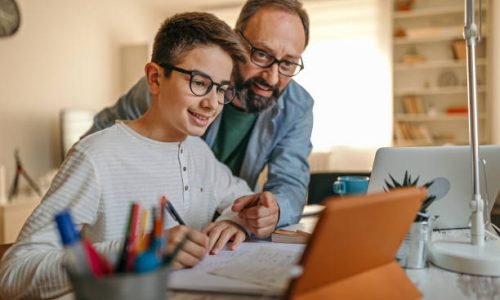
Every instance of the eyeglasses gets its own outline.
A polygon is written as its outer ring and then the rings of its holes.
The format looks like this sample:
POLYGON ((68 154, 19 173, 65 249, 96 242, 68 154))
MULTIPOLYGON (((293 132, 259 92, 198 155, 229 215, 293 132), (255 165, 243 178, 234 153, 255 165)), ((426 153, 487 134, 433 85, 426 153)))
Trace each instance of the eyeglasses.
POLYGON ((304 67, 301 56, 296 62, 288 60, 280 60, 270 54, 264 50, 254 47, 250 41, 245 37, 241 31, 239 33, 242 37, 251 47, 250 52, 250 58, 251 62, 258 66, 262 68, 268 68, 277 62, 278 66, 278 72, 283 75, 288 77, 292 77, 298 74, 304 67))
POLYGON ((215 84, 218 97, 218 104, 227 104, 234 100, 236 96, 237 92, 236 88, 227 81, 223 81, 219 83, 214 82, 211 77, 199 71, 193 70, 186 70, 182 68, 167 64, 158 63, 162 68, 173 70, 181 73, 190 75, 189 83, 190 89, 193 94, 197 96, 204 96, 208 94, 212 89, 215 84))

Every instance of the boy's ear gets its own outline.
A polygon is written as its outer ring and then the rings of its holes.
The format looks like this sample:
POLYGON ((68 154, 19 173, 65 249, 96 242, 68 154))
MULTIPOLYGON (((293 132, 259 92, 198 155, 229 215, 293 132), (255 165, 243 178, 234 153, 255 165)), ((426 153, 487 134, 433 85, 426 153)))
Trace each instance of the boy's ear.
POLYGON ((145 72, 148 85, 151 93, 154 94, 158 94, 159 92, 159 78, 162 71, 162 68, 158 65, 155 63, 151 62, 146 64, 145 68, 145 72))

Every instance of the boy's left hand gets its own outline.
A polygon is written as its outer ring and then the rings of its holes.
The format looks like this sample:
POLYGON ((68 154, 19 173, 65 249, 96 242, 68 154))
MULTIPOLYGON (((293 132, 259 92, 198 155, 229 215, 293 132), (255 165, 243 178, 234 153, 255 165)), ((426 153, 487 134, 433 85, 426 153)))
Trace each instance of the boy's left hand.
POLYGON ((232 221, 224 220, 225 221, 213 222, 206 226, 202 231, 204 233, 209 237, 209 243, 208 250, 211 255, 215 255, 231 240, 232 244, 229 248, 234 251, 246 238, 246 234, 241 227, 232 221))

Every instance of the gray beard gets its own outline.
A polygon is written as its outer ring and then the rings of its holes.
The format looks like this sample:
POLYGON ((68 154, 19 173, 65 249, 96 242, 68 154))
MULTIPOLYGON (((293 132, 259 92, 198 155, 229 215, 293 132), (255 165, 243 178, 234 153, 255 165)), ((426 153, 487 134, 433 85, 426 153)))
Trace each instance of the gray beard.
POLYGON ((280 94, 278 86, 276 85, 272 87, 272 94, 270 97, 266 97, 258 95, 251 89, 254 83, 257 82, 262 85, 269 86, 264 80, 258 77, 253 77, 248 79, 244 82, 238 71, 234 72, 235 83, 238 90, 238 103, 244 111, 251 113, 258 113, 274 105, 276 102, 280 94))

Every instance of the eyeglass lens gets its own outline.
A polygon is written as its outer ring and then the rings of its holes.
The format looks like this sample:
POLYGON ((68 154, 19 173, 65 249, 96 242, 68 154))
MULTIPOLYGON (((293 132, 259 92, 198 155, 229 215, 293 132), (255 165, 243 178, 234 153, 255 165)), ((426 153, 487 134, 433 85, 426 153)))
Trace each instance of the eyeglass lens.
POLYGON ((223 98, 223 102, 219 101, 219 103, 226 104, 230 102, 235 98, 236 94, 235 88, 227 84, 218 84, 213 82, 212 79, 205 75, 201 74, 192 74, 190 82, 190 86, 191 90, 195 95, 199 96, 203 96, 209 93, 214 85, 216 85, 216 89, 219 99, 223 98))

